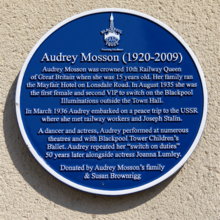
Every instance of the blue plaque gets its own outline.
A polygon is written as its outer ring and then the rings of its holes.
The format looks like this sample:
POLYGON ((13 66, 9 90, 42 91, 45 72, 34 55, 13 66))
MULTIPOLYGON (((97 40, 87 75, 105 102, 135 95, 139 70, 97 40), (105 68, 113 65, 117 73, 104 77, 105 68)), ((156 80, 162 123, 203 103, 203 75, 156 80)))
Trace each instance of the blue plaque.
POLYGON ((18 123, 25 143, 37 161, 53 176, 70 186, 86 192, 103 195, 122 195, 137 192, 153 186, 163 181, 180 169, 192 153, 198 143, 204 129, 207 112, 207 92, 203 72, 193 52, 180 36, 165 24, 149 16, 138 12, 122 9, 100 9, 83 13, 72 17, 55 26, 41 38, 31 51, 23 66, 18 80, 16 94, 16 111, 18 123))

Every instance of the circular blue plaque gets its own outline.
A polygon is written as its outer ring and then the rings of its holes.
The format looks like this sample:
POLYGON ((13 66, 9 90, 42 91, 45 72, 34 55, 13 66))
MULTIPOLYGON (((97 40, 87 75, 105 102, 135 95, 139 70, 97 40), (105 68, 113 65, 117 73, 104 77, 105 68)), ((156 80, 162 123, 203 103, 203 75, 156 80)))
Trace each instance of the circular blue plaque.
POLYGON ((18 123, 24 140, 35 159, 50 173, 56 178, 70 186, 86 192, 104 195, 122 195, 137 192, 156 185, 174 174, 186 161, 192 153, 198 143, 204 129, 207 112, 207 92, 203 72, 193 52, 180 36, 165 24, 149 16, 138 12, 122 9, 100 9, 79 14, 64 21, 54 27, 40 39, 31 51, 23 66, 18 80, 16 94, 16 111, 18 123))

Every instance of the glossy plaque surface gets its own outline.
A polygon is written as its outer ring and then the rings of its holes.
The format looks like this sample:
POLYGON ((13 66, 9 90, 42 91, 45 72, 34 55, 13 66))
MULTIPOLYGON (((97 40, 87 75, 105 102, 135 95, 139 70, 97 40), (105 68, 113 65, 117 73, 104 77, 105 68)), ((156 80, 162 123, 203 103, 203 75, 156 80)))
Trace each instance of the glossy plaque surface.
POLYGON ((16 110, 19 127, 26 144, 37 161, 50 173, 63 182, 77 189, 92 193, 104 195, 122 195, 140 191, 156 185, 176 172, 187 160, 197 145, 202 133, 205 123, 207 111, 207 95, 204 77, 198 61, 191 50, 178 34, 161 22, 151 17, 137 12, 121 9, 99 9, 74 16, 62 22, 53 28, 37 43, 28 56, 22 68, 18 81, 16 95, 16 110))

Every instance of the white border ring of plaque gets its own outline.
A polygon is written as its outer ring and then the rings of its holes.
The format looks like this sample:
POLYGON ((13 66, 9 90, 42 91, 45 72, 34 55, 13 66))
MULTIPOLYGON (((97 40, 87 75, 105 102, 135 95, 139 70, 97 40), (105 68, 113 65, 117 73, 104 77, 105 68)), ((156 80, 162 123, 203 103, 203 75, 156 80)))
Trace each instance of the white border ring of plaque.
POLYGON ((79 14, 71 17, 56 25, 43 36, 37 43, 33 48, 26 59, 21 70, 17 83, 15 105, 16 103, 16 112, 18 124, 23 138, 27 146, 32 154, 35 158, 48 172, 61 181, 70 186, 85 192, 102 195, 124 195, 141 191, 147 189, 156 185, 168 178, 179 170, 184 164, 190 156, 195 149, 201 137, 205 125, 207 114, 207 107, 208 99, 206 85, 203 72, 198 61, 196 57, 192 51, 186 43, 178 34, 165 24, 154 18, 145 14, 131 10, 124 9, 110 8, 104 9, 98 9, 85 12, 79 14), (175 166, 168 172, 163 175, 159 178, 149 183, 135 188, 123 190, 118 190, 112 191, 92 189, 92 188, 82 186, 73 182, 72 182, 60 175, 48 166, 45 162, 36 152, 34 148, 29 140, 24 128, 24 126, 21 118, 20 105, 20 95, 22 82, 24 74, 28 64, 35 52, 38 48, 51 34, 64 25, 72 21, 81 17, 98 13, 102 13, 105 12, 116 12, 125 13, 138 16, 149 20, 157 24, 163 28, 175 37, 184 47, 187 50, 195 64, 200 76, 202 86, 203 94, 203 113, 201 123, 196 137, 193 143, 188 151, 185 155, 176 166, 175 166))

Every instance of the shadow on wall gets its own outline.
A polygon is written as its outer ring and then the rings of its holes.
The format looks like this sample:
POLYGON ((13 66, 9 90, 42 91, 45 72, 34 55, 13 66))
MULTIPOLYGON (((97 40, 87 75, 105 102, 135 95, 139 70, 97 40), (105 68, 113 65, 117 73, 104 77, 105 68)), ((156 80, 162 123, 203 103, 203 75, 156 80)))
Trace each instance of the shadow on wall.
POLYGON ((6 143, 9 153, 14 164, 17 169, 28 184, 44 197, 53 202, 69 209, 85 213, 96 214, 105 214, 119 212, 127 210, 138 206, 150 200, 159 194, 162 190, 168 186, 175 177, 175 175, 158 185, 150 189, 137 193, 129 195, 112 197, 95 195, 79 191, 68 186, 56 179, 40 166, 31 154, 25 144, 23 140, 17 123, 15 109, 15 92, 17 81, 17 77, 12 85, 8 94, 4 111, 3 126, 6 143))

